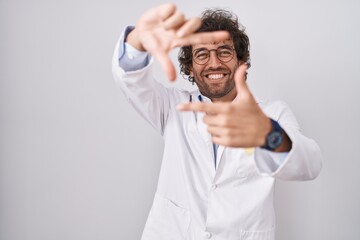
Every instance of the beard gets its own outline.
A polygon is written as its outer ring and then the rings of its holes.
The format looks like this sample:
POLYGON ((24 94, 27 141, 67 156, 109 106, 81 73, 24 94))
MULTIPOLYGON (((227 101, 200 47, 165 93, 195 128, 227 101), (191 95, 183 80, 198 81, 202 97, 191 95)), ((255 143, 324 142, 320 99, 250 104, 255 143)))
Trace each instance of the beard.
POLYGON ((194 75, 195 81, 202 95, 207 97, 211 99, 216 98, 221 98, 225 96, 231 92, 235 87, 235 83, 233 78, 234 76, 234 72, 229 69, 221 67, 215 69, 214 68, 210 68, 203 71, 199 73, 194 73, 194 75), (209 73, 213 73, 214 72, 224 74, 224 77, 219 80, 213 80, 207 77, 209 73))

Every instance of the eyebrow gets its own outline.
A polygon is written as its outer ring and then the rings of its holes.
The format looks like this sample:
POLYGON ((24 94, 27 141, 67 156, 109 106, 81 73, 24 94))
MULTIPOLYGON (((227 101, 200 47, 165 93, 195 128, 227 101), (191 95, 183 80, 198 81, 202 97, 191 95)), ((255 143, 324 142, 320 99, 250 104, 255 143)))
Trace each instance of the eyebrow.
MULTIPOLYGON (((202 47, 200 48, 195 49, 194 48, 193 53, 197 53, 204 50, 210 50, 204 47, 202 47)), ((232 49, 235 47, 227 44, 223 44, 225 45, 222 45, 216 48, 216 49, 221 48, 232 48, 232 49)))
POLYGON ((198 48, 193 51, 193 53, 197 53, 204 50, 208 50, 209 49, 202 47, 204 48, 198 48))

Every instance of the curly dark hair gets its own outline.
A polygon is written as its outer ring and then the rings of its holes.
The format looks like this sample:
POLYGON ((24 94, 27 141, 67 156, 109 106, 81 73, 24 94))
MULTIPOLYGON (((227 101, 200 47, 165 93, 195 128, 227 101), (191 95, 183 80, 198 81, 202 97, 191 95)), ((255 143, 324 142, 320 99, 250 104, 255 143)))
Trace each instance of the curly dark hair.
MULTIPOLYGON (((248 69, 250 66, 249 39, 245 32, 245 27, 240 24, 237 17, 232 12, 222 9, 207 9, 202 13, 201 17, 202 23, 201 27, 196 32, 207 32, 220 30, 224 30, 230 32, 230 36, 233 41, 236 52, 237 57, 239 61, 242 61, 248 64, 248 69)), ((190 71, 192 63, 192 46, 185 46, 181 47, 178 55, 178 59, 180 64, 180 72, 183 76, 187 76, 188 80, 193 83, 195 82, 194 78, 190 76, 190 71)))

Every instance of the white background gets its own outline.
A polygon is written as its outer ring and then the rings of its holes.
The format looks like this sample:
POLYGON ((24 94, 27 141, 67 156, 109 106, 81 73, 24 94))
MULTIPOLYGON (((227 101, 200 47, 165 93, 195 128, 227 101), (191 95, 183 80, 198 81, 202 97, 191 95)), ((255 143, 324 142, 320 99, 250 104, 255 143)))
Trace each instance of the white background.
MULTIPOLYGON (((0 240, 92 240, 139 239, 151 204, 156 185, 163 145, 161 137, 129 106, 114 83, 111 72, 111 62, 114 46, 124 26, 135 23, 143 11, 163 1, 79 0, 49 1, 33 0, 0 0, 0 240)), ((304 133, 318 142, 324 155, 324 166, 321 174, 316 180, 308 182, 278 182, 276 189, 277 240, 311 240, 360 239, 360 174, 360 126, 360 92, 360 2, 356 0, 318 0, 288 1, 284 0, 202 1, 177 0, 179 8, 190 16, 198 15, 207 7, 226 7, 235 12, 246 27, 251 43, 252 67, 249 71, 249 84, 255 96, 268 99, 281 99, 287 102, 295 113, 304 133)), ((176 85, 186 88, 192 85, 180 77, 176 85)), ((168 85, 161 69, 157 66, 156 76, 168 85)))

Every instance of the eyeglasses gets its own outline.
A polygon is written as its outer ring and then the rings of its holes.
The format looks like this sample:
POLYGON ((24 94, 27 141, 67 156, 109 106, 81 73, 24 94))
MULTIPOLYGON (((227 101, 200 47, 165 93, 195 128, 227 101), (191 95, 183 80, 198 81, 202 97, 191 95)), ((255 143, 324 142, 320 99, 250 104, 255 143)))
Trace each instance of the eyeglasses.
POLYGON ((209 50, 205 48, 201 48, 193 50, 192 57, 194 62, 200 65, 204 65, 205 64, 209 61, 210 57, 210 52, 215 50, 217 59, 223 63, 226 63, 232 60, 234 56, 234 48, 230 46, 226 45, 225 45, 217 48, 218 49, 213 49, 209 50))

